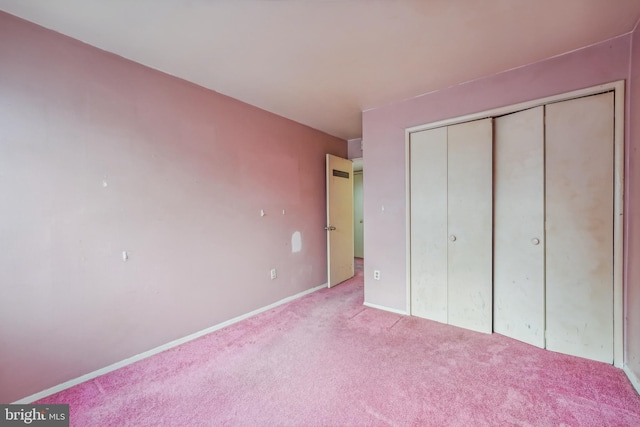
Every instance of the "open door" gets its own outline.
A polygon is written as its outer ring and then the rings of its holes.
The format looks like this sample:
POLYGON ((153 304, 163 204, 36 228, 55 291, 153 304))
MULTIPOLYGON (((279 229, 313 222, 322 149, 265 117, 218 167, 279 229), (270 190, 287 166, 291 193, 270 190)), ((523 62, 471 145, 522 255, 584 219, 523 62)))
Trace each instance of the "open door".
POLYGON ((327 232, 328 287, 332 287, 354 276, 354 239, 353 216, 353 163, 349 160, 328 154, 326 154, 327 208, 327 224, 325 228, 327 232))

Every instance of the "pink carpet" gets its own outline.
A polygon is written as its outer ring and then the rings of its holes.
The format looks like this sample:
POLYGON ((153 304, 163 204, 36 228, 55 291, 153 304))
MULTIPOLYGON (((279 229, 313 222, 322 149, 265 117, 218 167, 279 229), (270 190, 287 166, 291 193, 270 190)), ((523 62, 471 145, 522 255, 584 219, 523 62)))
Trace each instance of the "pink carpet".
POLYGON ((364 307, 361 260, 357 277, 334 288, 320 291, 199 339, 46 398, 37 403, 69 403, 73 426, 562 426, 640 426, 640 398, 622 371, 608 365, 542 350, 496 334, 485 335, 417 318, 407 317, 364 307))

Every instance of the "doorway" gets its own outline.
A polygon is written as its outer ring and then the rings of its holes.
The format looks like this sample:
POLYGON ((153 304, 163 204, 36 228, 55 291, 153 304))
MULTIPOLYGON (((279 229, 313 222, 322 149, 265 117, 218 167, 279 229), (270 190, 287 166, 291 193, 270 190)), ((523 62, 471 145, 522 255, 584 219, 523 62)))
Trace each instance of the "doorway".
POLYGON ((361 158, 353 159, 354 180, 353 184, 354 214, 354 257, 362 259, 364 258, 364 226, 363 203, 363 159, 361 158))

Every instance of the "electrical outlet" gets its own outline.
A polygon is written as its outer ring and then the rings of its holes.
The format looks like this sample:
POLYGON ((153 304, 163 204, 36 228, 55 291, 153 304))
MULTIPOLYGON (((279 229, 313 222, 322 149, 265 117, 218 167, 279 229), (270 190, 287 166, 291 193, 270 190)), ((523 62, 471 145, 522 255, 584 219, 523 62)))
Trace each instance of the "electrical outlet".
POLYGON ((277 278, 277 270, 274 268, 270 270, 270 276, 271 280, 273 280, 277 278))
POLYGON ((373 275, 374 280, 380 280, 380 270, 374 270, 373 275))

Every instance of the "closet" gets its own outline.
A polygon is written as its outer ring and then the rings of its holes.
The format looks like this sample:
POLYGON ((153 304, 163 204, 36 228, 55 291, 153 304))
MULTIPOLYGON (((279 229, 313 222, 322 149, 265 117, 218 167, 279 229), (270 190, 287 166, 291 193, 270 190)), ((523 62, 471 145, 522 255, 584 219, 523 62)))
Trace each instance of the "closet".
POLYGON ((483 332, 493 331, 539 347, 609 363, 613 363, 614 343, 614 187, 615 169, 614 146, 614 92, 608 92, 538 106, 495 117, 411 133, 409 141, 410 189, 410 305, 412 315, 483 332))
POLYGON ((416 133, 411 136, 411 271, 412 283, 411 292, 412 314, 469 329, 490 333, 492 328, 492 119, 484 119, 416 133))
POLYGON ((494 120, 495 138, 494 216, 495 220, 494 241, 494 331, 540 347, 544 347, 545 316, 544 309, 545 304, 544 197, 545 182, 544 175, 544 106, 534 108, 499 117, 494 120))

